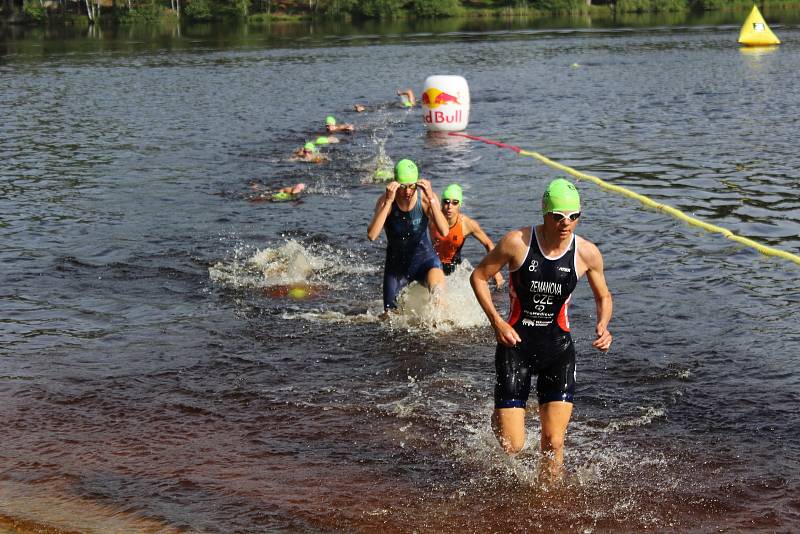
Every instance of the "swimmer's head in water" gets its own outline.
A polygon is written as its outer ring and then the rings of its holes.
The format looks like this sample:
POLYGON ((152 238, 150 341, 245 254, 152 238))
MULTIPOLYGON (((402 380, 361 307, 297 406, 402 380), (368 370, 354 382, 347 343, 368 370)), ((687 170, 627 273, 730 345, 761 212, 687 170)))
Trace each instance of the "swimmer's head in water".
POLYGON ((462 189, 460 185, 455 183, 450 185, 442 192, 442 202, 445 203, 445 201, 451 201, 455 205, 461 205, 463 202, 463 196, 462 189))
POLYGON ((548 186, 542 198, 542 209, 545 214, 556 211, 563 212, 576 212, 580 211, 580 197, 576 187, 570 182, 563 178, 559 178, 552 181, 548 186))
POLYGON ((304 144, 303 150, 306 152, 314 153, 317 149, 316 150, 316 145, 312 142, 308 142, 304 144))
POLYGON ((398 162, 395 167, 395 178, 398 183, 403 184, 412 184, 418 182, 418 169, 414 162, 409 159, 403 159, 398 162))
POLYGON ((325 120, 326 127, 327 126, 331 126, 336 125, 336 121, 334 117, 330 115, 328 115, 325 120))
POLYGON ((314 143, 317 145, 324 145, 329 144, 329 140, 327 136, 321 136, 316 139, 314 143))

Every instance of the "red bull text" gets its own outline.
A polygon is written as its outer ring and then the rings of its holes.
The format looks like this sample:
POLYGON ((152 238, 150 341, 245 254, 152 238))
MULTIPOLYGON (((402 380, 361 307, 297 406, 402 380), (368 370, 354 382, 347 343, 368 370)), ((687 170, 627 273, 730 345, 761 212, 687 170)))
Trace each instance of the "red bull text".
POLYGON ((458 109, 453 112, 448 114, 446 111, 428 111, 423 117, 424 122, 428 124, 452 124, 462 122, 463 113, 461 109, 458 109))
POLYGON ((435 88, 430 88, 422 94, 422 104, 431 109, 423 115, 424 123, 431 124, 451 124, 460 123, 463 118, 463 110, 459 107, 450 106, 449 104, 461 105, 458 96, 452 95, 435 88), (438 108, 445 105, 445 109, 433 111, 438 108))

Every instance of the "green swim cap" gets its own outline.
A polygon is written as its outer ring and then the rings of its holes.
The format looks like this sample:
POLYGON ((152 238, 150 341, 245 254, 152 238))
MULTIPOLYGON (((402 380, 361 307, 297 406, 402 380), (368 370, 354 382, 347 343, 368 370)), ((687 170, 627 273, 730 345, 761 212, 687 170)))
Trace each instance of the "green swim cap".
POLYGON ((322 145, 329 144, 329 140, 328 137, 324 136, 323 136, 316 138, 315 143, 317 145, 322 145))
POLYGON ((398 162, 395 167, 395 173, 396 181, 402 184, 407 184, 416 183, 418 179, 418 169, 414 162, 409 159, 403 159, 398 162))
POLYGON ((277 202, 278 202, 290 200, 294 197, 291 193, 283 192, 277 192, 272 195, 271 200, 277 202))
POLYGON ((326 125, 335 125, 336 123, 336 121, 334 117, 330 115, 326 117, 325 121, 326 125))
POLYGON ((461 203, 463 202, 462 193, 462 189, 460 185, 454 183, 446 187, 442 194, 442 199, 457 200, 461 203))
POLYGON ((375 179, 383 181, 390 180, 394 177, 394 173, 389 169, 380 169, 375 172, 375 179))
POLYGON ((552 181, 548 186, 542 198, 542 209, 545 214, 555 211, 572 212, 580 210, 580 198, 576 187, 570 182, 563 178, 559 178, 552 181))
POLYGON ((304 144, 304 149, 312 152, 316 152, 316 145, 312 142, 308 142, 304 144))

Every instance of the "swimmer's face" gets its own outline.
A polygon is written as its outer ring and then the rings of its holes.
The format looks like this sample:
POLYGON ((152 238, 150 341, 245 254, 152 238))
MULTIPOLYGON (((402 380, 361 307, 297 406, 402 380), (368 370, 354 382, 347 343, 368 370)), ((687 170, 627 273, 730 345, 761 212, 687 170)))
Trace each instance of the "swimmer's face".
POLYGON ((444 213, 449 219, 458 215, 460 211, 460 201, 456 199, 442 199, 442 208, 444 213))
POLYGON ((549 212, 545 214, 544 219, 545 226, 548 227, 555 228, 561 237, 566 237, 575 230, 581 215, 580 211, 573 212, 549 212))
POLYGON ((329 133, 333 132, 335 128, 335 125, 329 124, 327 124, 326 127, 326 131, 329 133))
POLYGON ((399 192, 401 196, 408 200, 410 200, 414 195, 416 191, 417 185, 415 182, 410 184, 403 184, 398 188, 398 192, 399 192))

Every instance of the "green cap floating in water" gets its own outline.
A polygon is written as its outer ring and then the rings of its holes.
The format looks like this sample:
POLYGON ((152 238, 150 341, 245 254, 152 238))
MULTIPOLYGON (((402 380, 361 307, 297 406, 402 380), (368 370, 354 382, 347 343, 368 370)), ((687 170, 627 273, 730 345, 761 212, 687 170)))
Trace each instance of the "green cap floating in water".
POLYGON ((460 204, 463 203, 462 193, 462 189, 460 185, 454 183, 446 187, 442 194, 442 200, 458 200, 460 204))
POLYGON ((316 147, 314 143, 312 142, 308 142, 304 144, 304 149, 309 151, 314 152, 316 151, 316 147))
POLYGON ((418 169, 414 162, 409 159, 403 159, 398 162, 395 167, 395 173, 396 181, 402 184, 409 184, 416 183, 418 179, 418 169))
POLYGON ((570 182, 563 178, 559 178, 552 181, 548 186, 542 198, 542 209, 545 214, 555 211, 566 212, 574 212, 580 210, 580 198, 576 187, 570 182))
POLYGON ((321 136, 316 139, 315 142, 316 145, 324 145, 329 144, 329 138, 325 136, 321 136))
POLYGON ((330 115, 328 115, 325 120, 326 125, 335 125, 336 123, 336 121, 334 117, 330 115))

